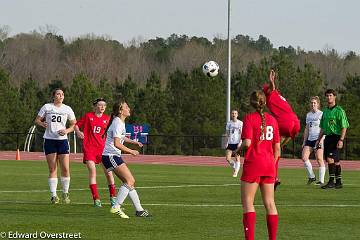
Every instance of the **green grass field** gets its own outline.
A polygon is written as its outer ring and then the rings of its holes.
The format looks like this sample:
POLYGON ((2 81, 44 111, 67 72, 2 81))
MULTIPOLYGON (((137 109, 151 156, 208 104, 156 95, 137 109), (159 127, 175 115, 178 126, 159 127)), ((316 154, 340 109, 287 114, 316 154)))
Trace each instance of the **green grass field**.
MULTIPOLYGON (((239 180, 231 177, 230 169, 221 167, 172 166, 158 165, 129 165, 137 181, 137 188, 143 205, 154 215, 150 219, 135 218, 133 205, 126 199, 125 212, 131 217, 127 221, 109 213, 108 193, 102 172, 98 170, 98 185, 104 206, 98 209, 94 209, 87 181, 87 169, 80 163, 71 163, 71 182, 70 193, 72 205, 50 205, 47 181, 47 166, 45 162, 35 161, 0 161, 1 170, 0 179, 0 232, 18 231, 20 233, 44 232, 51 233, 81 233, 81 239, 152 239, 157 240, 182 239, 243 239, 239 180)), ((359 171, 343 171, 344 188, 339 190, 321 190, 316 185, 306 186, 305 171, 301 169, 280 169, 282 184, 276 193, 276 201, 279 213, 278 239, 296 240, 301 239, 359 239, 360 233, 360 193, 359 188, 360 184, 359 171)), ((268 239, 264 212, 259 191, 255 202, 257 213, 256 239, 268 239)))

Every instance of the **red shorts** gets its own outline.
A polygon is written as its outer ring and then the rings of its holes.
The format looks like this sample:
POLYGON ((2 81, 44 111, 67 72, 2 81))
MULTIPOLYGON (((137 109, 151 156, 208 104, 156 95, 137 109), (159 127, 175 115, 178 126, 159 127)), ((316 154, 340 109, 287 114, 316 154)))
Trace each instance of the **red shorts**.
POLYGON ((250 183, 254 183, 255 182, 259 184, 271 184, 275 183, 275 177, 265 176, 242 176, 241 178, 241 182, 242 181, 250 183))
POLYGON ((94 164, 98 164, 102 162, 102 150, 96 150, 92 151, 84 151, 83 156, 83 163, 86 163, 86 161, 92 161, 96 163, 94 164))
POLYGON ((296 120, 284 121, 278 121, 279 131, 280 136, 289 137, 291 137, 293 140, 300 131, 300 122, 297 118, 296 120))

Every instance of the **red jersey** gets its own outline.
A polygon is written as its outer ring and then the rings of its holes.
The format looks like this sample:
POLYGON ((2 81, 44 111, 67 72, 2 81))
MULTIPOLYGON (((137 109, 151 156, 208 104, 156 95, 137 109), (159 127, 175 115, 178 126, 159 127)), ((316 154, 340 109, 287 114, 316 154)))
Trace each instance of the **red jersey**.
POLYGON ((280 143, 280 138, 278 126, 276 119, 268 113, 264 113, 266 121, 266 126, 264 130, 264 133, 261 137, 261 116, 258 112, 254 112, 245 116, 243 122, 242 139, 250 139, 251 143, 250 147, 246 150, 244 158, 243 170, 242 177, 249 176, 262 176, 275 177, 275 163, 273 147, 275 143, 280 143))
POLYGON ((276 90, 274 90, 269 93, 268 94, 269 86, 270 85, 265 84, 263 90, 265 94, 266 98, 266 104, 268 108, 272 114, 278 122, 285 122, 289 120, 298 120, 297 116, 294 112, 292 108, 285 98, 276 90))
POLYGON ((86 152, 97 150, 102 151, 104 147, 105 141, 106 138, 102 138, 102 137, 109 122, 110 118, 109 116, 104 114, 103 113, 101 117, 96 116, 94 112, 88 112, 75 124, 81 129, 83 129, 84 136, 83 145, 83 151, 86 152))

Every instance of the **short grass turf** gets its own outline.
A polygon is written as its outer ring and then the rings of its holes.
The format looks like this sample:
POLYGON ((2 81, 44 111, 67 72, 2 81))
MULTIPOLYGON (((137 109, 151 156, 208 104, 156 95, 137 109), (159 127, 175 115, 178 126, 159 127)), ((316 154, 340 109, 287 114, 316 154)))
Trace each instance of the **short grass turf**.
MULTIPOLYGON (((147 239, 162 240, 177 239, 181 240, 216 239, 244 239, 242 227, 242 211, 240 201, 240 188, 239 179, 231 177, 231 169, 223 167, 144 165, 130 163, 129 167, 135 176, 137 189, 143 206, 151 212, 152 217, 143 219, 134 216, 135 211, 129 200, 125 201, 125 211, 131 219, 122 219, 109 213, 109 200, 107 186, 103 172, 98 168, 98 185, 103 204, 103 208, 94 208, 88 184, 86 167, 80 163, 71 163, 71 177, 70 196, 72 201, 71 205, 51 205, 47 182, 47 164, 43 161, 0 161, 0 234, 19 233, 81 233, 81 239, 147 239)), ((359 239, 360 233, 360 184, 359 171, 343 171, 344 189, 323 190, 314 185, 306 186, 306 175, 304 169, 280 169, 281 184, 276 192, 276 201, 279 213, 278 239, 328 239, 359 239)), ((260 192, 258 191, 255 203, 257 212, 256 239, 267 239, 267 232, 264 208, 262 204, 260 192)), ((116 178, 117 189, 121 182, 116 178)))

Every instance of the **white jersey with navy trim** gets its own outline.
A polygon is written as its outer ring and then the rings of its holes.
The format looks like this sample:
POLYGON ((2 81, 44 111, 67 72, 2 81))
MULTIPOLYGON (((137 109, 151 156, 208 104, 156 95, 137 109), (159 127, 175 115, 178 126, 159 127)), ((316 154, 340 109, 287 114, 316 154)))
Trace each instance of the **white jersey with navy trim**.
POLYGON ((227 135, 228 139, 228 144, 237 144, 241 143, 241 135, 242 131, 243 123, 242 121, 237 119, 235 122, 231 120, 227 123, 226 128, 227 135))
POLYGON ((123 144, 126 133, 125 123, 118 117, 115 117, 112 122, 109 128, 108 128, 105 145, 102 155, 116 155, 121 156, 121 150, 114 146, 114 138, 116 137, 120 138, 120 142, 123 144))
POLYGON ((67 120, 75 120, 75 115, 72 109, 67 105, 63 104, 62 103, 60 107, 55 106, 53 103, 48 103, 44 105, 43 105, 38 114, 41 118, 44 118, 48 126, 47 127, 43 136, 44 139, 62 140, 67 139, 67 133, 63 136, 59 135, 58 131, 62 129, 66 129, 66 124, 67 120))
POLYGON ((317 140, 319 136, 320 132, 320 121, 322 117, 323 112, 319 110, 315 112, 308 112, 306 116, 306 124, 308 127, 309 132, 308 139, 306 140, 312 141, 317 140))

